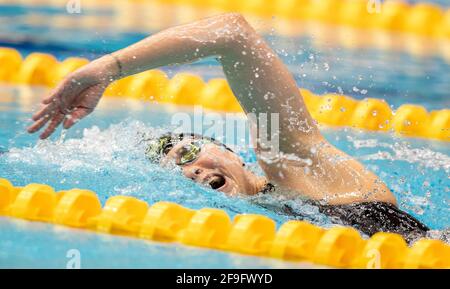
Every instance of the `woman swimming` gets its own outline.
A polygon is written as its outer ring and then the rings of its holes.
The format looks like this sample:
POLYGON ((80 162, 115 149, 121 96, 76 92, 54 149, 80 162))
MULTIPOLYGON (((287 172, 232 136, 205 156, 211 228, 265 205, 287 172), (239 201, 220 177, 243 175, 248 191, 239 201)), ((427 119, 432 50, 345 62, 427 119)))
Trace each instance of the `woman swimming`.
MULTIPOLYGON (((396 200, 392 193, 380 179, 357 161, 326 141, 308 111, 294 79, 284 64, 240 14, 229 13, 168 29, 116 52, 103 56, 69 75, 42 101, 44 107, 33 115, 34 123, 27 129, 31 134, 48 125, 40 137, 44 139, 51 135, 62 122, 66 130, 94 110, 105 89, 110 83, 123 77, 166 65, 179 64, 213 56, 221 63, 228 82, 246 114, 274 113, 278 114, 280 124, 278 132, 279 146, 276 155, 266 147, 270 144, 256 136, 252 136, 256 145, 255 152, 266 177, 257 176, 249 170, 238 156, 225 146, 212 139, 194 135, 166 135, 151 143, 147 152, 148 157, 163 163, 171 161, 179 165, 186 177, 230 195, 239 193, 253 195, 278 187, 284 191, 295 192, 317 205, 323 213, 338 218, 345 224, 353 226, 370 235, 378 231, 398 232, 408 240, 423 236, 429 228, 396 207, 396 200)), ((249 119, 257 128, 259 121, 249 119)))

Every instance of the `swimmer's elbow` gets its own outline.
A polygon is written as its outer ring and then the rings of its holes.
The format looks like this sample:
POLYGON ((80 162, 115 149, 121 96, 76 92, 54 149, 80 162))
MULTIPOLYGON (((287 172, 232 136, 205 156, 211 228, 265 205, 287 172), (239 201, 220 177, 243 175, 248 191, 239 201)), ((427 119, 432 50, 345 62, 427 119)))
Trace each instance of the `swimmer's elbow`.
POLYGON ((233 25, 235 25, 237 29, 233 30, 235 31, 235 37, 242 42, 246 42, 254 38, 255 37, 251 37, 257 35, 256 31, 253 28, 248 22, 242 14, 238 13, 232 13, 232 21, 233 25))
POLYGON ((221 17, 225 18, 226 22, 232 24, 232 25, 236 25, 240 27, 243 27, 250 26, 246 19, 245 18, 241 13, 237 12, 231 12, 223 14, 222 15, 221 17))
POLYGON ((243 15, 239 13, 235 12, 219 15, 221 19, 223 24, 222 31, 226 31, 226 33, 221 33, 223 37, 224 41, 224 48, 226 49, 225 53, 234 52, 242 52, 242 46, 251 46, 251 42, 255 40, 258 36, 257 32, 253 28, 247 21, 243 15))

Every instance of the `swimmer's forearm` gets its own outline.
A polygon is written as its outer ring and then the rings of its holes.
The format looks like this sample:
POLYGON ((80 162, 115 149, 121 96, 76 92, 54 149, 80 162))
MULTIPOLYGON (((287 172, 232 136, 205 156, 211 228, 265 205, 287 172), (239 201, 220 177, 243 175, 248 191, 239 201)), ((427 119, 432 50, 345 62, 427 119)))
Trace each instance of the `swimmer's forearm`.
POLYGON ((99 60, 107 64, 108 67, 114 67, 114 71, 118 74, 114 78, 121 78, 141 72, 160 67, 170 65, 174 65, 186 63, 210 56, 215 56, 219 57, 225 53, 229 53, 236 34, 228 34, 239 26, 236 23, 238 19, 235 14, 231 13, 205 19, 188 24, 173 27, 162 31, 125 48, 103 57, 99 60))

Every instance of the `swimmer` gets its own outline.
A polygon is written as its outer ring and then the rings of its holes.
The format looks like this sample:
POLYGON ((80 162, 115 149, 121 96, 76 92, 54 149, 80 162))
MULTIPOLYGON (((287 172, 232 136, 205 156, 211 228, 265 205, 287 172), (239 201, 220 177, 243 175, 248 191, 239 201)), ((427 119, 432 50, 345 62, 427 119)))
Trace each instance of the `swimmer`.
MULTIPOLYGON (((149 158, 162 163, 173 162, 180 166, 184 175, 196 182, 207 185, 214 189, 230 195, 242 194, 253 195, 276 190, 293 192, 317 205, 322 213, 339 219, 342 223, 352 226, 369 235, 382 231, 399 233, 409 240, 424 236, 429 229, 413 217, 397 208, 395 197, 386 185, 373 173, 356 160, 330 144, 322 135, 306 107, 293 76, 273 51, 239 13, 227 13, 180 26, 173 27, 153 35, 130 46, 95 60, 67 76, 42 102, 43 108, 32 116, 34 123, 27 129, 31 134, 48 125, 40 136, 43 140, 50 136, 61 123, 66 130, 94 110, 107 86, 112 82, 127 76, 163 66, 186 63, 207 57, 216 57, 222 67, 232 91, 246 114, 277 113, 279 118, 278 153, 274 154, 267 151, 268 143, 253 135, 258 162, 266 176, 259 176, 248 170, 242 160, 230 149, 216 140, 192 134, 168 134, 150 143, 146 153, 149 158)), ((258 121, 249 118, 251 125, 258 126, 258 121)))

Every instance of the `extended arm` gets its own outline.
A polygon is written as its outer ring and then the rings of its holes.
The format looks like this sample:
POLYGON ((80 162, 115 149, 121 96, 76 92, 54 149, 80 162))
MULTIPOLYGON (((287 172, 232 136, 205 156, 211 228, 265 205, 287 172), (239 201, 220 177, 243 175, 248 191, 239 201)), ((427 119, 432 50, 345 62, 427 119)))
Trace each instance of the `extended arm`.
MULTIPOLYGON (((279 153, 265 158, 266 147, 258 141, 256 149, 261 165, 270 179, 289 189, 300 191, 314 199, 325 199, 336 194, 340 196, 345 192, 359 190, 369 195, 375 190, 386 190, 385 186, 371 173, 365 170, 360 164, 332 146, 325 141, 307 110, 294 79, 286 67, 265 42, 239 14, 232 13, 217 16, 165 30, 128 47, 98 59, 66 78, 44 101, 44 108, 33 116, 35 123, 29 129, 30 133, 37 131, 50 120, 50 124, 40 137, 47 138, 63 120, 65 128, 69 128, 77 121, 92 111, 99 100, 104 89, 111 81, 157 67, 188 62, 215 55, 223 66, 223 70, 236 97, 246 113, 263 114, 278 114, 280 126, 274 130, 279 138, 279 153), (64 121, 64 114, 69 114, 69 118, 64 121), (374 185, 377 181, 382 184, 374 185)), ((266 131, 273 131, 268 121, 266 131)), ((369 201, 374 196, 368 196, 369 201)), ((353 199, 353 194, 348 199, 353 199)))
MULTIPOLYGON (((289 72, 280 60, 256 32, 250 27, 242 16, 232 13, 209 18, 185 25, 170 28, 116 52, 98 59, 70 76, 60 85, 53 92, 49 97, 44 100, 44 104, 52 104, 34 115, 33 119, 38 120, 43 116, 51 114, 56 109, 62 112, 73 109, 70 105, 70 101, 64 100, 66 92, 72 90, 79 93, 84 87, 77 89, 76 82, 86 82, 89 77, 92 82, 104 84, 123 77, 166 65, 180 64, 215 55, 222 64, 225 73, 232 89, 246 113, 279 113, 281 124, 291 124, 287 126, 281 125, 285 132, 281 132, 280 144, 283 151, 292 152, 292 145, 301 142, 311 141, 320 135, 300 96, 296 83, 289 72), (308 129, 298 127, 298 121, 292 121, 293 117, 308 123, 308 129)), ((75 117, 72 121, 64 123, 66 128, 70 127, 79 118, 75 117)))

